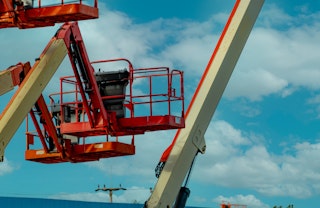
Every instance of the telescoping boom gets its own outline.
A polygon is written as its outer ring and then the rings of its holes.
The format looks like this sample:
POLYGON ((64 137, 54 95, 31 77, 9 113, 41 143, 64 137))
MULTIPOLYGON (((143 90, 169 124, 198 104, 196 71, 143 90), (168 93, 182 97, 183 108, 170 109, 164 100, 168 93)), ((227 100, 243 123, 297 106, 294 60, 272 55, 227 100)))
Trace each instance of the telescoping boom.
POLYGON ((231 75, 254 24, 265 0, 237 0, 220 38, 202 77, 186 113, 185 128, 178 130, 172 143, 164 153, 160 161, 159 166, 161 171, 159 178, 149 199, 144 206, 148 208, 171 208, 176 200, 174 208, 184 207, 190 192, 188 188, 182 187, 179 193, 179 190, 198 152, 204 153, 206 148, 204 135, 231 75))

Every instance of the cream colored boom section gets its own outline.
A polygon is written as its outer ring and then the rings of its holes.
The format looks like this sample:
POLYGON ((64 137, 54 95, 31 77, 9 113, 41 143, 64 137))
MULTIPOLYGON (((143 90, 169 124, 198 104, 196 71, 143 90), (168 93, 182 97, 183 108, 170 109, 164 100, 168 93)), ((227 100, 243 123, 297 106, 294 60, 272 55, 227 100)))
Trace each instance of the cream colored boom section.
POLYGON ((176 141, 162 171, 152 194, 146 203, 146 207, 151 208, 168 208, 172 207, 181 186, 192 163, 192 162, 198 151, 204 152, 205 146, 204 135, 230 77, 254 24, 265 0, 238 0, 235 5, 224 31, 221 36, 217 46, 213 54, 187 112, 186 117, 186 127, 177 132, 176 141))
POLYGON ((11 72, 8 70, 4 70, 6 71, 1 71, 0 74, 0 95, 4 94, 13 89, 14 87, 13 82, 12 84, 11 72))
POLYGON ((0 116, 0 161, 3 161, 4 156, 4 152, 6 147, 28 113, 37 100, 63 60, 67 53, 67 48, 65 44, 63 39, 57 39, 53 38, 49 43, 38 60, 31 69, 6 107, 3 112, 0 116))

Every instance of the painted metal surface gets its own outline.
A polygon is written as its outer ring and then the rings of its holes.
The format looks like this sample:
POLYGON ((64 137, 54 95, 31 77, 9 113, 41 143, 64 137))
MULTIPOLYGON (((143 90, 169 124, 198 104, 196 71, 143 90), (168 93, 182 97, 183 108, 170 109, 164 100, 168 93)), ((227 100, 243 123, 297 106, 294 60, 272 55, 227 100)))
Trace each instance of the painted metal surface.
POLYGON ((204 135, 231 75, 234 69, 238 59, 250 33, 265 0, 237 0, 218 42, 191 102, 186 114, 186 128, 178 130, 171 146, 164 152, 168 155, 162 155, 167 158, 161 161, 164 165, 157 183, 151 196, 148 201, 146 206, 149 208, 172 207, 181 186, 186 176, 197 153, 205 151, 205 144, 204 135))
POLYGON ((51 5, 47 5, 45 1, 37 0, 39 1, 13 0, 0 0, 0 28, 6 28, 17 27, 21 29, 52 26, 56 23, 62 23, 70 21, 78 21, 82 20, 95 19, 99 17, 98 4, 98 0, 94 0, 93 5, 87 5, 81 0, 75 1, 71 1, 61 0, 61 2, 57 4, 51 5))
POLYGON ((41 55, 38 61, 34 65, 29 72, 17 91, 15 93, 0 116, 0 159, 2 162, 4 154, 4 150, 7 145, 34 104, 41 94, 60 64, 63 60, 67 53, 67 50, 63 41, 63 40, 53 38, 49 43, 41 55))

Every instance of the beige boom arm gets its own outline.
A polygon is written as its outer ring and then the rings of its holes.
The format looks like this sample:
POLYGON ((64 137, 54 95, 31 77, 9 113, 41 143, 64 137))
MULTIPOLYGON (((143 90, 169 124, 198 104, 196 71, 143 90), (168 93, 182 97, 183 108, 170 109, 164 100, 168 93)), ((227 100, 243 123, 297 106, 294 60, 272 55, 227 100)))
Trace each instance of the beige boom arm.
MULTIPOLYGON (((24 79, 19 88, 14 95, 0 116, 0 160, 2 163, 4 156, 4 152, 7 145, 32 107, 35 103, 63 60, 67 53, 67 48, 65 44, 63 39, 57 39, 53 38, 49 43, 38 60, 24 79)), ((3 92, 9 91, 11 87, 8 87, 8 89, 4 89, 3 92)))
POLYGON ((11 72, 8 70, 4 70, 6 71, 1 71, 0 74, 0 95, 4 94, 13 89, 14 87, 14 85, 12 79, 11 72))
POLYGON ((27 63, 19 63, 13 66, 11 66, 7 69, 3 71, 0 71, 0 96, 8 92, 13 89, 14 89, 14 87, 20 84, 22 80, 30 70, 31 67, 29 62, 25 62, 27 63))
POLYGON ((204 135, 231 75, 234 68, 260 11, 265 0, 237 0, 226 26, 214 51, 190 105, 186 115, 186 128, 182 129, 177 132, 175 143, 168 158, 152 193, 145 206, 149 208, 171 208, 178 194, 180 188, 190 168, 194 158, 199 151, 204 152, 205 146, 204 135))

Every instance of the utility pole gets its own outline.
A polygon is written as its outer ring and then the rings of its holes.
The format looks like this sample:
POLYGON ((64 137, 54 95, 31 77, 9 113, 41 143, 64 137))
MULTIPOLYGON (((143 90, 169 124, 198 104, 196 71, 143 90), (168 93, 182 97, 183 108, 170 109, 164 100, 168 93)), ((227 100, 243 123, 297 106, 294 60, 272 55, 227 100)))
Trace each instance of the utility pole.
POLYGON ((113 191, 126 190, 128 189, 121 187, 121 183, 120 186, 116 188, 107 188, 104 184, 103 188, 100 188, 99 184, 98 187, 95 191, 97 192, 98 191, 108 191, 109 193, 110 204, 111 203, 114 201, 112 199, 113 191))

